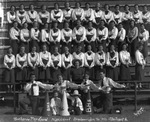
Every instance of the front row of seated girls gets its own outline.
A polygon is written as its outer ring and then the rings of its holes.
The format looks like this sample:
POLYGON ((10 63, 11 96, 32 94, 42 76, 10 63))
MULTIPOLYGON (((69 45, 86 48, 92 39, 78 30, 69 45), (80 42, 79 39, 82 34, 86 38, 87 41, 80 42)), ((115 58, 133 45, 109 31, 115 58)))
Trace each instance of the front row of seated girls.
MULTIPOLYGON (((52 115, 60 115, 61 110, 65 109, 64 108, 62 105, 62 97, 65 90, 66 94, 67 92, 66 97, 71 100, 71 104, 69 105, 69 109, 68 109, 71 114, 80 115, 83 113, 84 109, 84 104, 82 104, 86 101, 86 97, 85 99, 83 98, 82 97, 86 95, 87 91, 87 89, 93 90, 99 92, 99 97, 101 98, 95 101, 95 99, 92 100, 93 102, 102 101, 102 109, 104 113, 110 113, 110 112, 112 108, 112 95, 111 88, 115 87, 116 88, 125 88, 125 86, 117 83, 112 80, 112 79, 105 77, 105 71, 101 70, 99 73, 100 77, 100 79, 98 82, 98 84, 94 84, 90 79, 89 81, 89 75, 87 74, 85 74, 85 78, 81 84, 76 84, 74 83, 63 79, 62 75, 58 75, 58 81, 55 85, 45 84, 35 80, 35 75, 33 74, 30 75, 30 83, 27 83, 26 87, 25 85, 25 89, 28 93, 28 97, 26 98, 22 98, 24 99, 19 102, 20 108, 20 114, 23 114, 28 113, 26 106, 27 104, 28 106, 31 102, 32 108, 32 114, 34 115, 38 115, 37 111, 38 112, 39 111, 38 107, 39 103, 39 87, 49 90, 52 89, 56 92, 54 92, 54 96, 50 101, 50 106, 52 113, 52 115), (73 94, 68 93, 67 88, 74 89, 75 89, 73 93, 73 94), (81 91, 83 90, 85 94, 81 94, 83 95, 80 99, 80 96, 79 91, 81 91), (60 98, 58 94, 58 92, 60 94, 60 98)), ((99 109, 100 104, 94 104, 96 108, 96 111, 100 110, 99 109)))

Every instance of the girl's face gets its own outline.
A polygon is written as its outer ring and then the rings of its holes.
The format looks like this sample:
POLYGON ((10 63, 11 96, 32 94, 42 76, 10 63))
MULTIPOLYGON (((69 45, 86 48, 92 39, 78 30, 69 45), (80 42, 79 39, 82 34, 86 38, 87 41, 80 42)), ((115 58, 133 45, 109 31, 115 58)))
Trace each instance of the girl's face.
POLYGON ((89 75, 87 74, 85 74, 85 80, 88 80, 89 79, 89 75))
POLYGON ((15 11, 15 7, 13 6, 11 6, 11 11, 15 11))
POLYGON ((124 43, 123 48, 124 51, 125 49, 126 51, 127 47, 124 43))
POLYGON ((17 28, 18 27, 18 23, 16 21, 14 24, 14 28, 17 28))
POLYGON ((76 8, 80 8, 80 3, 77 2, 76 4, 76 8))
POLYGON ((134 21, 131 21, 131 26, 134 27, 134 21))
POLYGON ((58 47, 55 47, 55 51, 54 49, 55 53, 58 53, 58 47))
POLYGON ((67 47, 64 48, 65 52, 65 53, 69 52, 69 48, 67 47))
POLYGON ((144 8, 144 11, 147 11, 147 6, 144 6, 143 10, 144 8))
POLYGON ((59 8, 58 4, 55 4, 54 8, 55 6, 55 9, 57 9, 59 8))
POLYGON ((35 45, 32 49, 32 52, 36 52, 36 48, 35 45))
POLYGON ((141 30, 144 30, 145 29, 144 25, 141 25, 141 30))
POLYGON ((129 6, 125 6, 125 11, 129 11, 129 6))
POLYGON ((88 4, 86 4, 86 8, 89 9, 90 7, 90 5, 88 4))
POLYGON ((34 22, 34 28, 38 28, 38 23, 36 22, 34 22))
POLYGON ((77 26, 81 26, 81 21, 79 20, 77 20, 77 26))
POLYGON ((105 5, 105 10, 108 11, 109 10, 109 6, 107 5, 105 5))
POLYGON ((100 4, 98 2, 96 5, 96 9, 99 10, 100 6, 100 4))
POLYGON ((20 52, 23 53, 25 52, 25 47, 21 47, 20 52))
POLYGON ((66 2, 65 4, 65 8, 69 8, 70 6, 69 2, 66 2))
POLYGON ((80 52, 81 52, 82 48, 83 47, 79 46, 77 51, 80 52))
POLYGON ((43 45, 43 51, 47 51, 47 49, 46 45, 43 45))
POLYGON ((59 74, 58 79, 60 82, 63 81, 63 77, 60 75, 59 74))
POLYGON ((115 23, 113 22, 112 23, 111 21, 110 26, 112 29, 115 25, 115 23))
POLYGON ((21 5, 20 8, 20 10, 24 10, 24 5, 21 5))
POLYGON ((135 5, 135 9, 136 11, 140 9, 139 8, 138 5, 135 5))
POLYGON ((80 65, 79 61, 76 61, 75 63, 75 67, 79 67, 80 65))
POLYGON ((48 29, 48 24, 47 23, 44 25, 45 29, 48 29))
POLYGON ((90 50, 91 52, 91 48, 92 49, 90 45, 87 47, 89 52, 90 50))
POLYGON ((27 29, 28 28, 28 24, 26 23, 24 23, 24 28, 27 29))
POLYGON ((115 50, 114 44, 113 46, 112 44, 110 48, 112 52, 114 50, 115 50))
POLYGON ((90 29, 92 26, 92 22, 89 22, 88 25, 90 29))
POLYGON ((30 5, 30 10, 34 10, 34 5, 30 5))
POLYGON ((47 7, 44 5, 42 8, 43 11, 45 11, 47 7))
POLYGON ((69 28, 69 23, 65 23, 65 28, 69 28))
POLYGON ((103 51, 103 46, 101 44, 99 47, 99 51, 103 51))
POLYGON ((100 27, 103 27, 105 25, 104 21, 100 21, 100 27))
POLYGON ((9 48, 8 51, 9 54, 12 54, 12 48, 9 48))
POLYGON ((115 10, 116 8, 116 11, 119 11, 120 7, 118 6, 116 6, 115 10))
POLYGON ((57 22, 55 23, 54 24, 54 28, 57 28, 58 26, 57 22))
POLYGON ((118 26, 119 30, 123 27, 122 24, 119 24, 118 26))

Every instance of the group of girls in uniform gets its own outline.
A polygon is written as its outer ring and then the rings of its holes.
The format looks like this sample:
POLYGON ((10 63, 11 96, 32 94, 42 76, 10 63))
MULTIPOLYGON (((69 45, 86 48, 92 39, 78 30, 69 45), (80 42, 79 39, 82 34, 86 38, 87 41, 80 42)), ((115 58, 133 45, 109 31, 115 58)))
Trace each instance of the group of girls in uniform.
MULTIPOLYGON (((58 3, 54 3, 54 8, 50 12, 46 5, 42 5, 39 12, 36 11, 34 5, 29 5, 29 10, 25 10, 24 4, 20 6, 18 11, 15 6, 11 6, 9 11, 7 13, 7 20, 9 24, 9 31, 11 46, 8 50, 8 53, 4 57, 4 64, 6 68, 5 78, 5 82, 25 82, 29 80, 29 74, 33 72, 36 74, 36 78, 44 82, 50 82, 55 83, 57 80, 57 75, 62 74, 64 79, 79 82, 81 82, 85 73, 89 74, 91 80, 99 80, 99 76, 98 74, 101 69, 106 69, 106 75, 114 80, 131 80, 130 67, 131 64, 136 64, 136 72, 135 76, 136 80, 143 81, 143 70, 146 63, 147 51, 147 45, 149 37, 150 25, 150 13, 148 10, 146 5, 143 6, 143 11, 139 10, 137 3, 134 7, 134 11, 130 11, 130 5, 124 5, 124 12, 120 12, 120 6, 116 4, 114 11, 111 11, 109 5, 105 3, 103 11, 99 3, 97 3, 94 8, 90 8, 90 3, 86 3, 84 10, 79 2, 75 3, 75 8, 71 8, 69 2, 64 3, 64 9, 60 9, 58 3)), ((12 89, 12 86, 8 84, 8 89, 12 89)))

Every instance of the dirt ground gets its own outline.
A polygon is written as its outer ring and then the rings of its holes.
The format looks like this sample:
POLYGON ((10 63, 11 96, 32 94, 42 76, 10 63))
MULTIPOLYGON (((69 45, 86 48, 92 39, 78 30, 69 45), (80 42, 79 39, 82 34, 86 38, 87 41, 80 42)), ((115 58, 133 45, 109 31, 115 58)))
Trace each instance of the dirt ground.
POLYGON ((0 122, 150 122, 150 106, 142 105, 143 106, 138 106, 138 109, 135 113, 134 108, 134 106, 123 106, 123 109, 121 114, 99 114, 89 115, 71 116, 66 117, 58 116, 54 116, 44 117, 40 116, 26 115, 18 115, 13 113, 13 108, 9 107, 0 107, 0 122))

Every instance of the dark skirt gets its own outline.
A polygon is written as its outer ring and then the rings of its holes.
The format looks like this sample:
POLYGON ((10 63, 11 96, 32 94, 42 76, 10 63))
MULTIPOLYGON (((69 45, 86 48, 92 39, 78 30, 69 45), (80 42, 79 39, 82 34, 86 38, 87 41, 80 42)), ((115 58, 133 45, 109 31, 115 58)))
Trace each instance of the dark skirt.
POLYGON ((15 55, 18 53, 19 49, 19 42, 16 41, 18 40, 11 40, 11 45, 13 52, 14 56, 15 55))
POLYGON ((62 68, 61 70, 63 77, 64 80, 70 80, 70 72, 71 68, 66 69, 62 68))
POLYGON ((144 69, 142 69, 142 65, 136 64, 135 69, 135 79, 139 81, 143 81, 144 75, 144 69))
POLYGON ((121 64, 120 69, 120 80, 123 81, 127 81, 131 80, 130 67, 125 66, 127 65, 121 64))
POLYGON ((36 80, 40 79, 39 78, 38 67, 35 67, 35 69, 31 68, 33 67, 28 67, 28 80, 30 80, 30 74, 33 74, 31 73, 35 74, 36 80))
POLYGON ((143 43, 143 55, 145 59, 148 55, 148 45, 147 41, 143 43))
POLYGON ((48 66, 45 71, 42 66, 41 68, 40 66, 39 71, 39 78, 40 80, 44 80, 46 83, 48 79, 49 81, 51 78, 50 72, 50 68, 48 66))
POLYGON ((39 42, 37 42, 37 40, 32 39, 30 42, 30 51, 34 45, 36 47, 36 51, 39 52, 40 50, 39 46, 39 42))
POLYGON ((128 49, 132 59, 135 59, 135 54, 137 47, 138 42, 137 44, 138 41, 137 38, 136 39, 131 42, 133 43, 128 43, 128 49))
POLYGON ((10 69, 6 69, 4 72, 4 81, 8 83, 14 83, 15 81, 15 73, 14 69, 8 70, 10 69))
POLYGON ((51 70, 51 74, 54 85, 58 80, 58 75, 61 74, 60 68, 57 69, 57 70, 53 68, 51 70))
POLYGON ((107 77, 108 77, 115 81, 118 81, 119 72, 118 71, 118 67, 114 68, 110 67, 107 67, 107 77))
POLYGON ((93 66, 90 70, 88 67, 85 67, 85 73, 89 74, 89 79, 94 80, 95 80, 95 75, 94 68, 93 66))
POLYGON ((128 21, 123 21, 122 23, 124 28, 126 31, 126 33, 128 33, 130 25, 130 20, 126 20, 128 21))
POLYGON ((23 69, 17 68, 16 71, 16 81, 19 81, 26 82, 27 78, 27 70, 25 66, 23 69))

